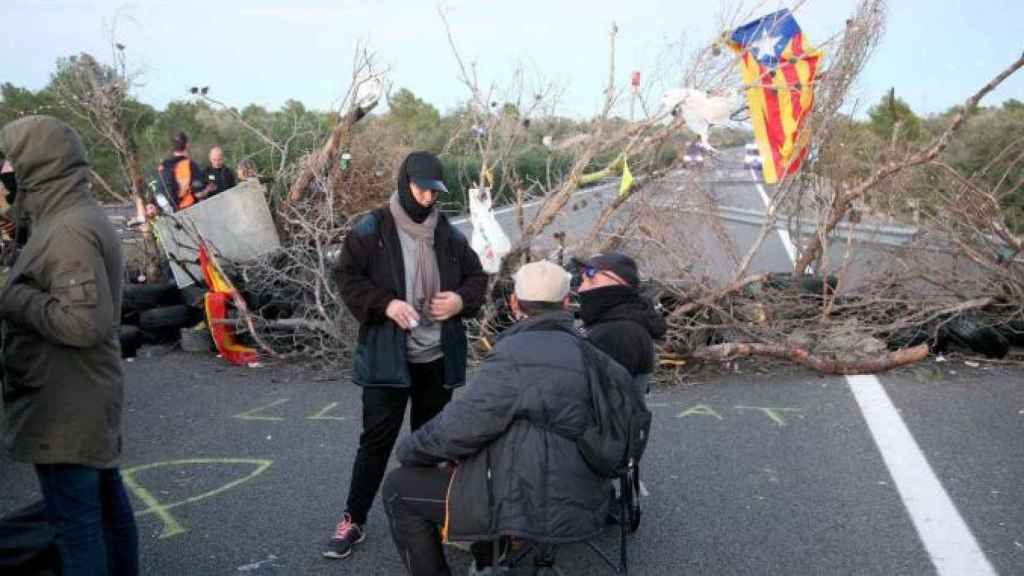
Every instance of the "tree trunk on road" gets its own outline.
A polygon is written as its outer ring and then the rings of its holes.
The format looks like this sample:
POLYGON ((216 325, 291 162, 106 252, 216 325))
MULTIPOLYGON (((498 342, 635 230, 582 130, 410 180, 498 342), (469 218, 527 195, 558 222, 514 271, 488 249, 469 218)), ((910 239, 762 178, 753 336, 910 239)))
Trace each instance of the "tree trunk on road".
POLYGON ((825 374, 848 375, 880 372, 920 361, 927 357, 929 349, 927 343, 915 347, 894 351, 884 355, 852 362, 847 362, 816 356, 804 349, 784 345, 753 343, 727 343, 707 347, 697 351, 691 356, 698 359, 724 361, 741 357, 764 356, 787 360, 808 367, 825 374))

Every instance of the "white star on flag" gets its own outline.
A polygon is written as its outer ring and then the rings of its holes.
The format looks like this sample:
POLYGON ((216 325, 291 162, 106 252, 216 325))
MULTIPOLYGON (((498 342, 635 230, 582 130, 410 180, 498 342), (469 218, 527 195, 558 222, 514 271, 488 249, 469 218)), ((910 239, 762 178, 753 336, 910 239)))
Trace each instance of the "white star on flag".
POLYGON ((762 29, 762 33, 760 37, 757 41, 750 43, 749 48, 754 51, 756 58, 762 61, 766 59, 775 57, 775 48, 781 38, 778 36, 769 36, 767 29, 762 29))

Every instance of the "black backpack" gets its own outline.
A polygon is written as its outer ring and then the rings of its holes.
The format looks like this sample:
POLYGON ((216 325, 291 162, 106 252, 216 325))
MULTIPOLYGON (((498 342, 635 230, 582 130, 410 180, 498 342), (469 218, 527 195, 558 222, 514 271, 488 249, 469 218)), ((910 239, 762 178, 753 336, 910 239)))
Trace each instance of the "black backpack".
POLYGON ((636 386, 625 370, 586 339, 577 334, 577 341, 583 355, 585 373, 595 415, 595 423, 584 431, 576 440, 577 446, 589 467, 598 475, 605 478, 616 478, 638 462, 645 451, 651 426, 652 414, 647 408, 643 392, 636 386))

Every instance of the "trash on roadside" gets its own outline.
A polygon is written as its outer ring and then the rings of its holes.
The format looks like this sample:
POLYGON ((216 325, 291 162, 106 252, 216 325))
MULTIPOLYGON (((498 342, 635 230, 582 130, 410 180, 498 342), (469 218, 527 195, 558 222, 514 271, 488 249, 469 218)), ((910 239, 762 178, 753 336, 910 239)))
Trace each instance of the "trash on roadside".
POLYGON ((678 88, 667 91, 663 96, 662 103, 668 109, 681 116, 689 128, 699 136, 701 144, 707 149, 711 149, 708 134, 710 127, 725 125, 729 123, 731 115, 744 107, 742 100, 735 96, 713 96, 702 90, 691 88, 678 88))
POLYGON ((502 260, 511 250, 511 243, 494 214, 490 189, 486 187, 469 189, 470 209, 470 219, 472 226, 471 248, 478 254, 483 270, 489 274, 496 274, 500 271, 502 260))
POLYGON ((976 368, 980 366, 980 363, 975 361, 966 360, 965 359, 964 364, 970 367, 976 368))

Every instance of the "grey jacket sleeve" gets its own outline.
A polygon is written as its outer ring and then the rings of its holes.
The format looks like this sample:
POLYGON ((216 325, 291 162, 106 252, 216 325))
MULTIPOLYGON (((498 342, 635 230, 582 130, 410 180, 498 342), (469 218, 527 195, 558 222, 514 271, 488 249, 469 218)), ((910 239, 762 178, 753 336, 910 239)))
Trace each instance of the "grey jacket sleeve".
POLYGON ((460 461, 480 451, 503 433, 513 421, 518 410, 522 387, 515 360, 496 349, 481 365, 462 394, 446 406, 442 412, 400 443, 395 457, 404 465, 417 466, 428 466, 447 461, 460 461))
POLYGON ((41 278, 33 278, 23 275, 12 279, 0 298, 0 316, 30 329, 53 343, 80 348, 92 347, 114 336, 115 325, 112 294, 104 260, 95 238, 86 233, 70 228, 52 236, 45 250, 41 278))

